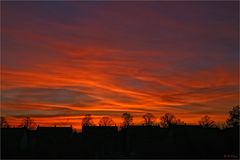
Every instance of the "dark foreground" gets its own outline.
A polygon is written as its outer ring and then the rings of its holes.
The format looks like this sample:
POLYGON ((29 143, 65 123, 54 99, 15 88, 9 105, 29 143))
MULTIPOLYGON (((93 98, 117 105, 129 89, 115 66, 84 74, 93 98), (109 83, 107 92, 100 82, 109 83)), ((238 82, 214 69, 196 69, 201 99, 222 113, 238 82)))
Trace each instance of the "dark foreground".
POLYGON ((38 127, 37 131, 32 131, 21 128, 1 128, 1 158, 32 158, 36 159, 41 158, 68 158, 135 158, 181 158, 185 159, 190 158, 197 158, 208 159, 212 158, 221 159, 226 158, 235 159, 239 159, 239 128, 230 128, 223 130, 212 128, 203 128, 199 126, 177 126, 169 128, 161 128, 157 126, 132 126, 120 130, 116 127, 84 127, 82 133, 73 133, 71 127, 38 127))

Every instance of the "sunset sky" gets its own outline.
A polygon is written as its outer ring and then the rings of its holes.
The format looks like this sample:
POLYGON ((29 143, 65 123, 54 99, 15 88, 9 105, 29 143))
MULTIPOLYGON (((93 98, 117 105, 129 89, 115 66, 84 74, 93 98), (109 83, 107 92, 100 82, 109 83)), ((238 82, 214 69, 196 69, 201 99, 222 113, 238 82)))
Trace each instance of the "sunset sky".
POLYGON ((159 122, 159 117, 167 112, 173 113, 182 120, 188 123, 197 123, 201 116, 208 115, 218 122, 225 121, 229 110, 240 102, 238 93, 239 85, 239 49, 238 45, 239 23, 239 15, 238 2, 203 2, 166 2, 162 1, 148 2, 56 2, 2 2, 1 57, 1 115, 9 118, 12 123, 17 124, 22 116, 31 116, 40 125, 68 123, 78 128, 81 122, 82 115, 88 113, 97 119, 105 115, 110 116, 118 123, 123 112, 129 112, 133 114, 135 123, 140 123, 142 120, 141 116, 147 112, 153 113, 159 122))

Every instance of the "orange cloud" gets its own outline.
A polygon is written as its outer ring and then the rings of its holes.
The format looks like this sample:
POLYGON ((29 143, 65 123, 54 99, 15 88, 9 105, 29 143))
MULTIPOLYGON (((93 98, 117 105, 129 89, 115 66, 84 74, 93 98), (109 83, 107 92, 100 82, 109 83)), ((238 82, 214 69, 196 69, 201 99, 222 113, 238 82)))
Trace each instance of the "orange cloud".
POLYGON ((11 116, 10 121, 15 124, 19 123, 19 117, 28 115, 33 117, 39 124, 48 125, 67 120, 78 129, 83 114, 91 113, 96 120, 103 115, 112 116, 117 123, 121 123, 121 114, 127 111, 135 115, 135 123, 141 123, 144 112, 152 112, 158 118, 166 112, 174 113, 179 118, 189 123, 197 123, 201 116, 207 114, 211 116, 217 121, 225 121, 227 112, 238 103, 239 94, 237 89, 239 85, 238 54, 236 24, 232 23, 236 18, 231 8, 235 9, 234 5, 198 5, 193 3, 189 6, 180 6, 176 1, 175 5, 165 2, 153 2, 136 7, 133 1, 129 6, 119 2, 120 6, 112 4, 99 6, 88 4, 84 2, 77 2, 75 6, 71 3, 63 8, 54 7, 50 9, 40 3, 31 7, 24 5, 13 5, 5 2, 3 9, 2 39, 3 43, 1 74, 1 110, 3 116, 11 116), (206 16, 206 9, 210 12, 215 11, 212 15, 206 16), (223 21, 218 21, 218 17, 222 17, 223 21))

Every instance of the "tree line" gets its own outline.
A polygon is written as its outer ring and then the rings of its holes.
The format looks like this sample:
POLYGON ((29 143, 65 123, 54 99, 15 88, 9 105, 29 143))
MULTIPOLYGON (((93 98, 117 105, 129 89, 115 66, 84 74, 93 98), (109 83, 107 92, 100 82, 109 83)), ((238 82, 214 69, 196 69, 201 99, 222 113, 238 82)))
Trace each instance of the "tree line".
MULTIPOLYGON (((156 121, 156 117, 151 113, 145 113, 142 117, 144 121, 142 125, 146 126, 150 126, 159 125, 164 128, 168 128, 175 125, 185 125, 187 124, 183 121, 177 118, 174 114, 170 113, 166 113, 162 116, 159 118, 159 122, 156 121)), ((221 127, 225 128, 232 127, 236 127, 240 125, 239 114, 240 110, 239 105, 234 107, 229 111, 229 117, 226 121, 224 125, 221 127)), ((218 127, 215 121, 213 121, 208 115, 204 115, 198 122, 200 126, 207 128, 214 128, 218 127)), ((24 117, 19 127, 24 128, 32 129, 36 128, 37 125, 31 117, 24 117)), ((122 127, 127 127, 133 125, 134 125, 133 120, 133 116, 130 112, 126 112, 122 114, 123 123, 122 121, 122 127)), ((99 119, 98 126, 116 126, 116 124, 112 118, 107 116, 103 116, 100 120, 99 119)), ((82 119, 81 125, 84 126, 97 126, 93 121, 91 114, 86 114, 82 119)), ((1 117, 1 128, 12 128, 5 117, 1 117)))

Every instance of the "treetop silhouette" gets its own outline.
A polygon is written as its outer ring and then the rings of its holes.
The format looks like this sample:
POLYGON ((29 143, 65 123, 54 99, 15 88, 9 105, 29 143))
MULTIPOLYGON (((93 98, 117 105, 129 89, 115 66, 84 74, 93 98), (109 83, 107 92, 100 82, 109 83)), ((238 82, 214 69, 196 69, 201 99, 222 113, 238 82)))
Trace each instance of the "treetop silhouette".
POLYGON ((144 125, 148 126, 152 126, 153 125, 155 120, 155 116, 151 113, 147 113, 142 116, 144 120, 144 125))
POLYGON ((175 125, 185 125, 186 123, 182 121, 181 120, 176 118, 174 114, 169 113, 165 113, 164 115, 160 117, 160 124, 163 128, 167 128, 172 126, 175 125))
POLYGON ((117 124, 109 117, 105 117, 107 116, 103 117, 99 120, 99 126, 113 126, 117 124))
POLYGON ((94 124, 93 120, 91 116, 91 114, 86 114, 84 118, 82 118, 82 126, 94 126, 94 124))
POLYGON ((38 126, 37 125, 33 119, 28 116, 26 117, 24 117, 20 126, 24 128, 30 129, 34 129, 38 126))
POLYGON ((1 117, 1 128, 9 128, 10 126, 7 121, 5 117, 1 117))
POLYGON ((126 112, 122 114, 123 121, 123 125, 124 127, 129 126, 133 124, 133 117, 130 113, 126 112))
POLYGON ((216 127, 215 121, 211 120, 211 118, 207 115, 204 116, 200 119, 199 124, 200 125, 203 127, 207 128, 211 128, 216 127))
POLYGON ((229 111, 229 118, 227 119, 227 123, 229 127, 238 127, 240 125, 240 121, 239 116, 240 118, 239 114, 240 116, 239 112, 240 114, 240 109, 239 105, 234 107, 233 107, 231 111, 229 111))

